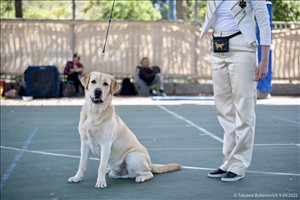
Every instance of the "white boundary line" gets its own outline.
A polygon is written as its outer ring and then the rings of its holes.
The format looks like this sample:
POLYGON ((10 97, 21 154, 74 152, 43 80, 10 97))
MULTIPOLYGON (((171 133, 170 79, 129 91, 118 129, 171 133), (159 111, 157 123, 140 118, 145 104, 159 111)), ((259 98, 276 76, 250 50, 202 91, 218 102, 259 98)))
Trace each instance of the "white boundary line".
POLYGON ((219 137, 208 131, 202 127, 189 120, 178 114, 177 114, 163 106, 159 105, 157 105, 159 108, 170 114, 179 119, 184 121, 195 128, 199 130, 203 133, 204 133, 209 136, 218 141, 221 143, 223 143, 223 140, 219 137))
POLYGON ((281 117, 276 117, 278 116, 272 118, 278 119, 282 121, 288 122, 294 124, 298 125, 299 126, 300 126, 300 122, 288 119, 281 117))
MULTIPOLYGON (((274 172, 258 171, 254 171, 250 170, 245 172, 248 172, 246 173, 258 174, 271 175, 275 175, 290 176, 299 176, 300 178, 300 174, 290 173, 274 172)), ((186 166, 182 166, 183 169, 199 170, 204 170, 208 171, 215 170, 214 168, 210 168, 196 167, 186 166)))
POLYGON ((4 186, 6 182, 9 178, 13 172, 15 168, 16 167, 18 162, 22 157, 24 153, 27 149, 31 142, 33 138, 37 133, 39 128, 35 127, 30 134, 27 139, 24 143, 21 149, 17 150, 20 152, 14 157, 14 159, 5 172, 1 178, 1 181, 0 192, 4 186))
MULTIPOLYGON (((37 154, 53 156, 71 158, 75 158, 79 159, 81 157, 79 156, 69 155, 65 154, 61 154, 45 152, 32 150, 16 148, 3 146, 0 146, 1 149, 12 150, 24 152, 33 153, 37 154)), ((291 176, 299 176, 300 178, 300 174, 292 173, 273 172, 259 171, 253 171, 249 170, 251 171, 247 171, 247 173, 257 174, 272 175, 291 176)), ((195 167, 189 166, 182 166, 183 169, 199 170, 203 170, 207 171, 214 170, 214 168, 195 167)), ((91 157, 88 159, 99 161, 99 158, 91 158, 91 157)))
POLYGON ((295 146, 300 147, 300 144, 292 143, 288 143, 290 144, 255 144, 253 145, 259 147, 263 147, 278 146, 295 146))
MULTIPOLYGON (((190 125, 191 126, 199 130, 205 134, 222 143, 223 143, 223 140, 219 137, 208 131, 202 127, 189 120, 178 114, 172 111, 161 105, 157 105, 159 108, 170 114, 179 119, 184 121, 190 125)), ((259 146, 261 147, 266 146, 264 147, 271 146, 296 146, 300 147, 300 144, 255 144, 253 145, 258 147, 259 146)), ((279 118, 278 116, 278 119, 281 119, 287 121, 291 123, 295 123, 299 125, 300 125, 300 123, 297 122, 292 120, 287 120, 283 118, 279 118)), ((202 133, 201 135, 203 135, 202 133)))
MULTIPOLYGON (((178 148, 162 148, 159 147, 155 148, 146 148, 150 151, 196 151, 215 150, 222 150, 222 147, 202 147, 196 148, 190 147, 184 148, 186 147, 178 148)), ((300 144, 259 144, 254 146, 256 146, 256 148, 267 149, 287 149, 296 148, 300 147, 300 144)), ((45 152, 45 154, 61 156, 65 155, 63 154, 57 154, 57 152, 65 152, 80 153, 80 150, 68 149, 62 149, 58 150, 54 149, 44 149, 46 150, 41 149, 37 152, 45 152)), ((2 145, 3 149, 12 150, 20 150, 17 148, 3 146, 2 145)), ((31 152, 35 153, 35 151, 33 150, 27 150, 27 152, 31 152)), ((74 156, 74 158, 77 158, 79 156, 74 156)))

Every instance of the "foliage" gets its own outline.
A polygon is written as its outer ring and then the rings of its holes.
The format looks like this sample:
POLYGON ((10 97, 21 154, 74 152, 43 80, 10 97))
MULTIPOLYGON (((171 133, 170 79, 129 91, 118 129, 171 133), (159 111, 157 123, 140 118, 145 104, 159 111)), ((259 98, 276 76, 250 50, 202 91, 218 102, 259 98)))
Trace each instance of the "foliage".
POLYGON ((15 16, 14 1, 10 0, 0 0, 0 15, 2 19, 2 17, 9 18, 13 18, 15 16))
MULTIPOLYGON (((121 19, 140 20, 158 20, 167 19, 168 8, 168 4, 167 0, 116 0, 113 18, 121 19), (154 7, 158 7, 158 9, 154 7)), ((35 18, 58 19, 72 19, 72 0, 22 0, 23 6, 23 14, 24 18, 35 18)), ((110 14, 112 4, 112 0, 76 0, 76 19, 107 19, 110 14)), ((300 0, 270 0, 273 5, 273 21, 300 21, 300 0)), ((0 0, 0 18, 15 18, 15 0, 0 0)), ((176 0, 179 1, 186 1, 187 5, 187 20, 194 20, 194 10, 195 0, 176 0)), ((198 8, 198 16, 201 22, 204 19, 206 8, 206 1, 202 0, 198 0, 199 7, 198 8)))
MULTIPOLYGON (((34 18, 57 19, 72 19, 72 1, 70 0, 65 1, 53 0, 44 1, 28 0, 22 0, 23 6, 24 18, 34 18)), ((158 10, 154 8, 152 2, 149 0, 132 1, 120 0, 116 0, 114 11, 114 18, 120 19, 143 20, 159 20, 163 17, 158 10)), ((80 0, 82 1, 76 0, 76 13, 77 19, 99 19, 108 18, 111 10, 113 1, 95 0, 80 0)), ((0 0, 1 11, 0 14, 1 18, 14 18, 15 15, 14 0, 0 0)))
MULTIPOLYGON (((205 17, 206 11, 206 1, 200 1, 198 0, 198 18, 203 22, 205 17)), ((187 1, 188 9, 188 19, 193 20, 194 20, 194 12, 195 0, 185 0, 187 1)))
POLYGON ((271 18, 275 21, 300 21, 300 4, 299 0, 271 0, 273 7, 273 18, 271 18))
POLYGON ((72 15, 72 5, 70 1, 37 1, 32 0, 28 1, 24 1, 23 3, 24 15, 25 18, 36 18, 55 19, 70 19, 72 15))
MULTIPOLYGON (((44 1, 28 0, 24 0, 22 1, 23 7, 23 14, 24 18, 32 18, 53 19, 70 19, 72 16, 72 6, 71 1, 44 1)), ((1 11, 0 15, 2 19, 2 17, 9 18, 14 18, 15 15, 14 0, 0 0, 1 4, 1 11)))
MULTIPOLYGON (((162 16, 158 10, 153 7, 153 5, 150 0, 136 1, 131 1, 119 0, 115 2, 114 13, 113 17, 116 19, 120 19, 141 20, 158 20, 162 18, 162 16)), ((99 19, 108 18, 110 15, 111 10, 113 1, 90 0, 88 4, 86 4, 82 10, 88 17, 90 19, 99 19)))

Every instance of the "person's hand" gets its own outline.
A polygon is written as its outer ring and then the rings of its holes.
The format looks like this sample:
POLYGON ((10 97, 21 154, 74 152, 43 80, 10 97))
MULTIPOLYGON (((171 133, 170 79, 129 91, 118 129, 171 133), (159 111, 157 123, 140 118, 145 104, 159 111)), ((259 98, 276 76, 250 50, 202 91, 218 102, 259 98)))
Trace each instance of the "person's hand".
POLYGON ((79 72, 80 70, 80 68, 76 65, 75 64, 73 68, 74 72, 79 72))
POLYGON ((268 72, 268 66, 269 65, 265 64, 260 63, 256 68, 255 72, 256 76, 255 80, 258 81, 262 79, 266 76, 267 76, 268 72))
POLYGON ((269 53, 270 47, 266 45, 262 45, 261 48, 261 59, 260 63, 257 67, 255 71, 256 76, 255 80, 258 81, 262 79, 266 76, 267 76, 268 72, 269 55, 269 53))

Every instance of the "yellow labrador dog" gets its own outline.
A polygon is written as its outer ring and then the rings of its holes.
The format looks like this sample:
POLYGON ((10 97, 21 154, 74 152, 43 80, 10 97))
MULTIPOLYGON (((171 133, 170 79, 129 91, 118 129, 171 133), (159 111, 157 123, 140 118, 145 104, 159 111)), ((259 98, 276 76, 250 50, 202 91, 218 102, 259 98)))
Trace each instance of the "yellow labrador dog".
POLYGON ((107 167, 110 169, 109 176, 115 178, 135 178, 135 182, 143 182, 152 178, 154 173, 162 173, 170 171, 180 170, 181 166, 178 164, 157 165, 152 163, 147 149, 139 142, 137 138, 117 114, 114 107, 111 102, 114 94, 120 89, 120 85, 110 75, 98 72, 93 72, 80 79, 85 89, 85 101, 80 114, 79 130, 81 142, 81 155, 78 170, 75 176, 69 178, 68 181, 72 183, 79 182, 83 178, 89 156, 89 152, 100 155, 100 162, 97 181, 95 187, 98 188, 103 188, 107 187, 106 180, 106 171, 107 167))

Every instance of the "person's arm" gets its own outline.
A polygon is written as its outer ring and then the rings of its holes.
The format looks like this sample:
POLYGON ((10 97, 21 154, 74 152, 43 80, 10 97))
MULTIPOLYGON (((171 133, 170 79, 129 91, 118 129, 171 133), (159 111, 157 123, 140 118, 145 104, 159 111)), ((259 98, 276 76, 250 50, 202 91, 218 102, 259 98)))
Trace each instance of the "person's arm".
POLYGON ((256 69, 256 76, 255 80, 257 81, 263 79, 268 73, 269 53, 271 42, 271 31, 270 22, 269 18, 270 18, 266 4, 266 1, 262 0, 264 1, 251 1, 252 6, 254 10, 254 11, 260 32, 261 55, 261 61, 258 65, 256 69))
POLYGON ((258 65, 256 69, 256 76, 255 80, 257 81, 263 79, 268 73, 269 54, 270 47, 266 45, 262 45, 261 48, 261 61, 258 65))
POLYGON ((78 63, 74 65, 74 70, 73 71, 80 73, 84 72, 83 71, 83 65, 80 63, 78 63))
POLYGON ((64 72, 65 75, 69 75, 71 72, 72 64, 69 62, 68 61, 65 67, 64 72))

